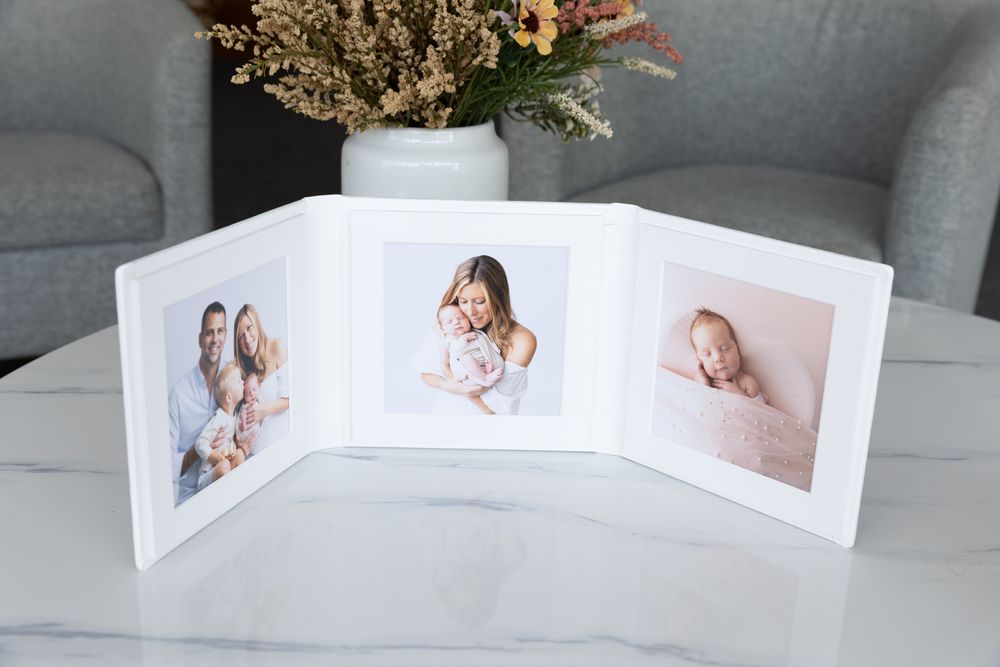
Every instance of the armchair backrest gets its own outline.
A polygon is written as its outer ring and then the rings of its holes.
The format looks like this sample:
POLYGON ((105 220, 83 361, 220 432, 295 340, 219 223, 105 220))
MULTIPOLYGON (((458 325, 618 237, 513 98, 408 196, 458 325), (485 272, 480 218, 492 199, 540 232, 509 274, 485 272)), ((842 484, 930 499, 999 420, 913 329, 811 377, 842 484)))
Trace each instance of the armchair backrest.
POLYGON ((191 59, 202 57, 207 45, 196 41, 193 34, 201 26, 180 0, 0 0, 0 130, 62 131, 92 135, 120 143, 140 152, 150 142, 149 129, 159 111, 150 103, 168 80, 163 74, 168 66, 166 60, 167 44, 177 52, 192 51, 191 59))
MULTIPOLYGON (((570 149, 582 153, 568 162, 581 172, 567 175, 579 191, 608 180, 592 160, 617 160, 613 175, 620 177, 659 168, 706 163, 761 164, 849 176, 883 184, 891 182, 894 161, 910 115, 944 64, 949 29, 976 0, 647 0, 640 7, 672 35, 685 60, 675 80, 667 82, 632 72, 608 71, 601 103, 617 133, 610 143, 599 139, 570 149)), ((649 58, 649 49, 628 49, 649 58)))

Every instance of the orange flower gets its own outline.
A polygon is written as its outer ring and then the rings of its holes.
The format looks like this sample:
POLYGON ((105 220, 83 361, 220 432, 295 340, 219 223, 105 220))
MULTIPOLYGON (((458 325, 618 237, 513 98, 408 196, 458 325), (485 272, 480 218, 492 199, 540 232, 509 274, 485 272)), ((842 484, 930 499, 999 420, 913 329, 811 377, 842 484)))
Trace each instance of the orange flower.
POLYGON ((526 48, 530 43, 534 43, 539 55, 549 55, 552 50, 551 42, 557 37, 558 29, 553 19, 558 15, 558 10, 554 5, 554 0, 522 0, 518 18, 518 25, 520 29, 513 36, 515 40, 522 48, 526 48))

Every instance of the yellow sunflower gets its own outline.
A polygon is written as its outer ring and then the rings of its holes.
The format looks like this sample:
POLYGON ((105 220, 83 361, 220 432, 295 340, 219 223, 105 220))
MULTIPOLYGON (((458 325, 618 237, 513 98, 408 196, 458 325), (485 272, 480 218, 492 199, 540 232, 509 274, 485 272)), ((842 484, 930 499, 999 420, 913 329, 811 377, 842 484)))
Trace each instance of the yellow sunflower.
POLYGON ((513 36, 516 41, 523 49, 533 42, 539 54, 544 55, 550 54, 552 50, 551 42, 557 37, 558 31, 557 24, 553 20, 558 14, 558 10, 554 5, 554 0, 522 0, 518 18, 518 25, 520 29, 513 36))

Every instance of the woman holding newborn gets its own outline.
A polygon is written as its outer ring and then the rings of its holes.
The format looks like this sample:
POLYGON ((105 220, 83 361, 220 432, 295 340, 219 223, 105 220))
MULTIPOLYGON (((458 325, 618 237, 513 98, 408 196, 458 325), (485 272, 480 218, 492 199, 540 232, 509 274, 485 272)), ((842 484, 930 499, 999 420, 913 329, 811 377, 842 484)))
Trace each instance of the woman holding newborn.
POLYGON ((245 401, 240 413, 240 427, 245 431, 255 431, 254 440, 251 444, 253 454, 257 454, 289 432, 288 408, 289 403, 287 351, 283 341, 278 338, 267 338, 257 309, 252 304, 245 304, 236 315, 234 326, 234 355, 244 379, 254 376, 245 386, 249 388, 258 387, 250 399, 245 401))
POLYGON ((537 341, 534 333, 514 319, 507 276, 502 266, 496 259, 485 255, 470 258, 458 266, 451 284, 441 299, 439 311, 447 306, 457 306, 472 328, 485 334, 496 348, 503 363, 501 368, 492 369, 491 386, 458 381, 441 366, 441 351, 446 346, 444 333, 439 322, 430 353, 425 350, 420 356, 421 378, 424 383, 437 390, 432 413, 517 414, 520 402, 527 389, 527 369, 536 351, 537 341))

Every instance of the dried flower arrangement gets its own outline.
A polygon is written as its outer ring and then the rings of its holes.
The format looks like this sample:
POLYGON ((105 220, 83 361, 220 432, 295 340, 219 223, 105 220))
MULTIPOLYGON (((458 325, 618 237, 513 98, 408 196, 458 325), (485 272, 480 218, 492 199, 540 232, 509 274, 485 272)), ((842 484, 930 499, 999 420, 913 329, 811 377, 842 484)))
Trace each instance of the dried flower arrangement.
POLYGON ((635 6, 642 0, 257 0, 251 10, 258 18, 256 29, 218 24, 197 36, 217 39, 224 47, 253 53, 249 61, 238 68, 231 81, 242 84, 259 77, 278 77, 264 87, 288 108, 318 120, 335 120, 352 132, 377 127, 457 127, 481 124, 502 111, 570 139, 612 135, 610 124, 602 115, 595 96, 601 91, 600 67, 621 67, 672 80, 677 75, 674 69, 636 57, 610 57, 609 50, 616 44, 642 41, 677 64, 683 60, 666 35, 635 6))

